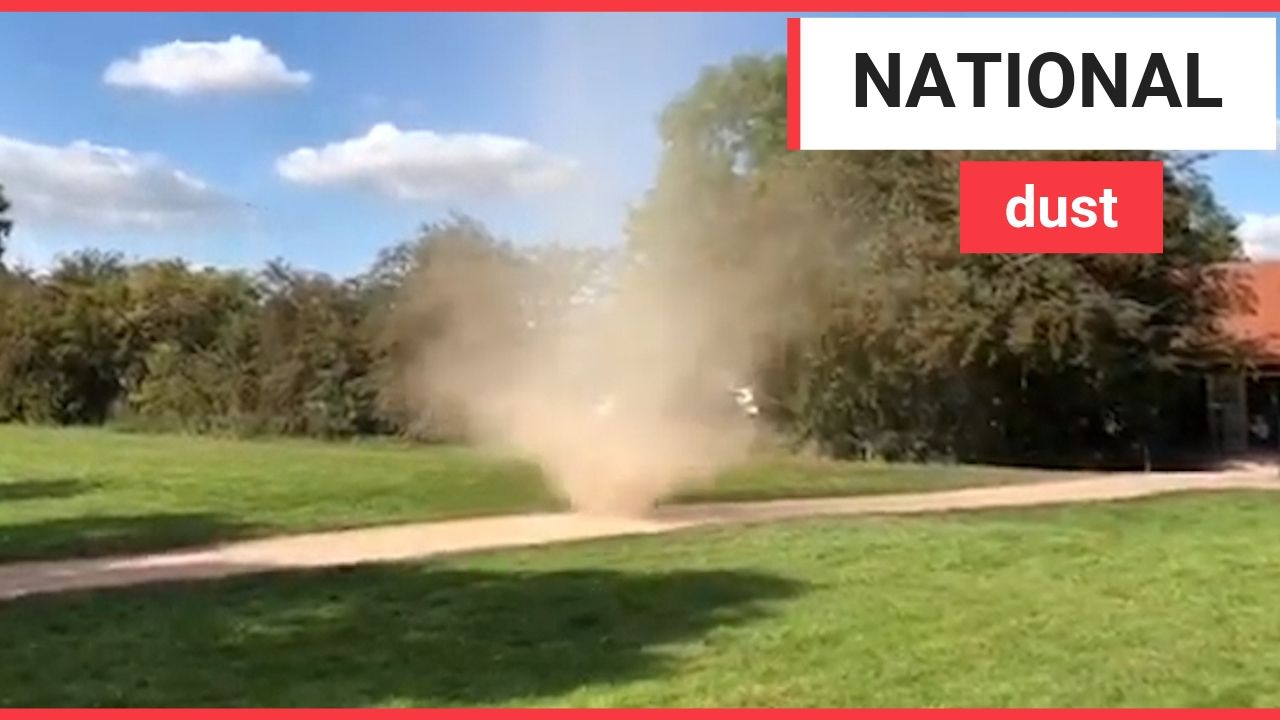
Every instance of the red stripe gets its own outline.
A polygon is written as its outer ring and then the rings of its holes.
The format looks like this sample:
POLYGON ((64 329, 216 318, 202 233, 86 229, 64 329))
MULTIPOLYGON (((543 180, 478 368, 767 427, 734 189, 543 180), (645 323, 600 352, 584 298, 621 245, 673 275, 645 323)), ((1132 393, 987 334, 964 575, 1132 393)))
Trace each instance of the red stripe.
POLYGON ((455 708, 445 709, 407 708, 314 709, 298 708, 263 709, 259 708, 160 708, 126 709, 122 708, 62 709, 17 708, 0 710, 0 719, 12 720, 513 720, 520 718, 539 720, 582 720, 605 717, 615 720, 653 720, 658 717, 668 720, 853 720, 1219 720, 1273 720, 1280 717, 1280 710, 1259 708, 1199 709, 1172 708, 1155 710, 1138 708, 1110 709, 1013 708, 979 709, 962 708, 896 709, 837 709, 833 708, 797 709, 664 708, 654 709, 615 708, 455 708))
POLYGON ((453 709, 294 709, 24 709, 0 710, 0 718, 23 720, 246 720, 491 720, 574 718, 608 717, 612 720, 652 720, 657 717, 675 720, 885 720, 1024 720, 1080 720, 1084 718, 1122 720, 1218 720, 1222 718, 1245 720, 1275 719, 1280 713, 1274 709, 1058 709, 1054 708, 1024 709, 1006 708, 992 709, 945 708, 923 709, 642 709, 576 709, 572 708, 506 709, 471 708, 453 709))
POLYGON ((801 67, 800 62, 801 22, 800 18, 788 18, 787 23, 787 146, 789 150, 797 150, 801 149, 800 100, 801 67))
POLYGON ((0 0, 0 11, 395 11, 570 12, 575 11, 648 12, 711 11, 765 12, 933 12, 1143 12, 1160 13, 1193 12, 1252 12, 1267 13, 1280 11, 1280 0, 1224 0, 1216 4, 1203 0, 186 0, 0 0))

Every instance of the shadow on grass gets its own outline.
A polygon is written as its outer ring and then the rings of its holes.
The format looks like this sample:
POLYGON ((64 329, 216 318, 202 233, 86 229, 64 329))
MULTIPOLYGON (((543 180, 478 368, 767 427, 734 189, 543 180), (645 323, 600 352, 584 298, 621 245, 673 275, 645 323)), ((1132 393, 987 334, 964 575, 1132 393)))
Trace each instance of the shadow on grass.
POLYGON ((219 515, 203 513, 163 513, 159 514, 120 516, 105 516, 97 515, 0 524, 0 563, 39 559, 100 556, 142 552, 202 545, 251 534, 252 526, 227 519, 219 515))
POLYGON ((0 635, 6 638, 8 661, 0 664, 0 705, 256 706, 475 705, 556 702, 564 694, 586 686, 659 676, 674 671, 663 645, 697 640, 717 628, 747 622, 769 612, 768 604, 798 593, 800 584, 773 576, 728 570, 637 573, 611 571, 498 572, 433 569, 431 565, 392 565, 295 574, 276 574, 230 580, 31 599, 12 603, 0 615, 0 635))
POLYGON ((28 480, 24 479, 8 482, 0 482, 0 502, 49 499, 62 499, 72 497, 92 491, 98 486, 94 483, 76 479, 54 479, 28 480))

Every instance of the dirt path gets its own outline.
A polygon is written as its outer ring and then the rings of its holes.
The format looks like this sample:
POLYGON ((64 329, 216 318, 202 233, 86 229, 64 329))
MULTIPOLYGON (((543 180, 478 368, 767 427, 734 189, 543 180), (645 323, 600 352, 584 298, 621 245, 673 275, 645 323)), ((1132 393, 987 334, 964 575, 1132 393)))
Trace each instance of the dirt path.
POLYGON ((646 518, 617 518, 559 513, 507 516, 304 534, 147 555, 7 564, 0 566, 0 601, 27 595, 171 580, 201 579, 275 570, 339 566, 410 559, 444 554, 622 536, 662 533, 693 527, 735 523, 754 523, 801 517, 923 513, 1081 502, 1119 500, 1174 492, 1243 489, 1280 490, 1280 481, 1274 469, 1254 468, 1228 472, 1200 473, 1113 474, 1075 480, 899 495, 702 504, 665 508, 646 518))

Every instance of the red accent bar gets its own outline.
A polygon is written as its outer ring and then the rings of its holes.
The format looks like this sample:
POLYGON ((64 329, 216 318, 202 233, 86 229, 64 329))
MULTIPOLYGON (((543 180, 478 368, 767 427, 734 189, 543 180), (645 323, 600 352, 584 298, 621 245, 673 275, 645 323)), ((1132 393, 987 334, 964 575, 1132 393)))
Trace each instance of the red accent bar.
POLYGON ((1043 12, 1236 13, 1274 13, 1280 11, 1280 0, 1225 0, 1216 4, 1201 0, 617 0, 610 2, 599 0, 0 0, 0 11, 112 11, 123 12, 168 11, 268 12, 291 11, 363 11, 588 12, 788 12, 799 13, 910 12, 933 13, 992 12, 1043 12))
POLYGON ((511 720, 521 717, 538 720, 552 720, 564 717, 608 717, 613 720, 653 720, 656 716, 674 720, 740 720, 1076 720, 1085 719, 1136 720, 1183 720, 1256 719, 1280 717, 1280 711, 1267 708, 1222 708, 1216 711, 1197 708, 1170 708, 1166 710, 1148 710, 1144 708, 1082 708, 1075 710, 1056 708, 977 710, 970 708, 923 708, 919 710, 837 710, 830 708, 780 708, 776 710, 716 708, 709 707, 691 711, 684 708, 663 708, 659 710, 638 710, 634 708, 477 708, 458 708, 454 710, 427 710, 423 708, 366 708, 347 710, 304 710, 300 708, 280 708, 276 710, 217 710, 211 707, 192 710, 118 710, 109 707, 98 710, 0 710, 0 719, 47 720, 347 720, 511 720))
POLYGON ((800 67, 801 19, 793 17, 787 19, 787 146, 789 150, 799 150, 801 146, 800 135, 800 67))
POLYGON ((1163 252, 1163 165, 1160 161, 1004 162, 964 161, 960 167, 960 249, 962 253, 1106 253, 1159 253, 1163 252))
POLYGON ((708 708, 696 709, 647 709, 503 708, 418 709, 410 708, 350 709, 287 709, 26 709, 0 710, 0 719, 41 720, 438 720, 498 720, 608 717, 612 720, 708 720, 871 720, 1070 720, 1219 720, 1280 719, 1280 710, 1259 708, 1245 709, 1068 709, 1050 708, 1022 709, 1004 708, 985 710, 962 708, 899 709, 747 709, 708 708))

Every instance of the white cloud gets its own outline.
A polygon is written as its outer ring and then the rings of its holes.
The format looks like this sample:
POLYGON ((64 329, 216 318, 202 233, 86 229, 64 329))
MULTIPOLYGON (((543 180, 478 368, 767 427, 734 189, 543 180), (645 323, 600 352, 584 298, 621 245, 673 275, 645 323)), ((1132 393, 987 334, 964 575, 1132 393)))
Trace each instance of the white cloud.
POLYGON ((1243 244, 1247 255, 1254 259, 1265 258, 1275 259, 1280 258, 1280 214, 1245 213, 1236 232, 1243 244))
POLYGON ((561 188, 574 179, 577 164, 524 139, 488 134, 445 134, 424 130, 403 131, 391 124, 383 123, 375 126, 364 136, 333 143, 317 148, 306 147, 295 150, 277 161, 277 170, 284 179, 303 185, 362 187, 401 200, 426 201, 465 197, 527 194, 561 188))
POLYGON ((0 135, 0 180, 13 207, 10 212, 20 228, 30 226, 60 226, 105 229, 157 230, 223 219, 237 208, 232 200, 200 180, 168 165, 162 158, 118 148, 99 146, 80 140, 61 147, 39 144, 0 135))
POLYGON ((114 60, 105 71, 102 79, 109 85, 130 88, 143 88, 176 95, 187 95, 205 92, 244 91, 305 86, 312 80, 309 73, 289 69, 283 60, 258 40, 237 35, 220 42, 194 42, 178 40, 162 45, 143 48, 135 58, 114 60))

